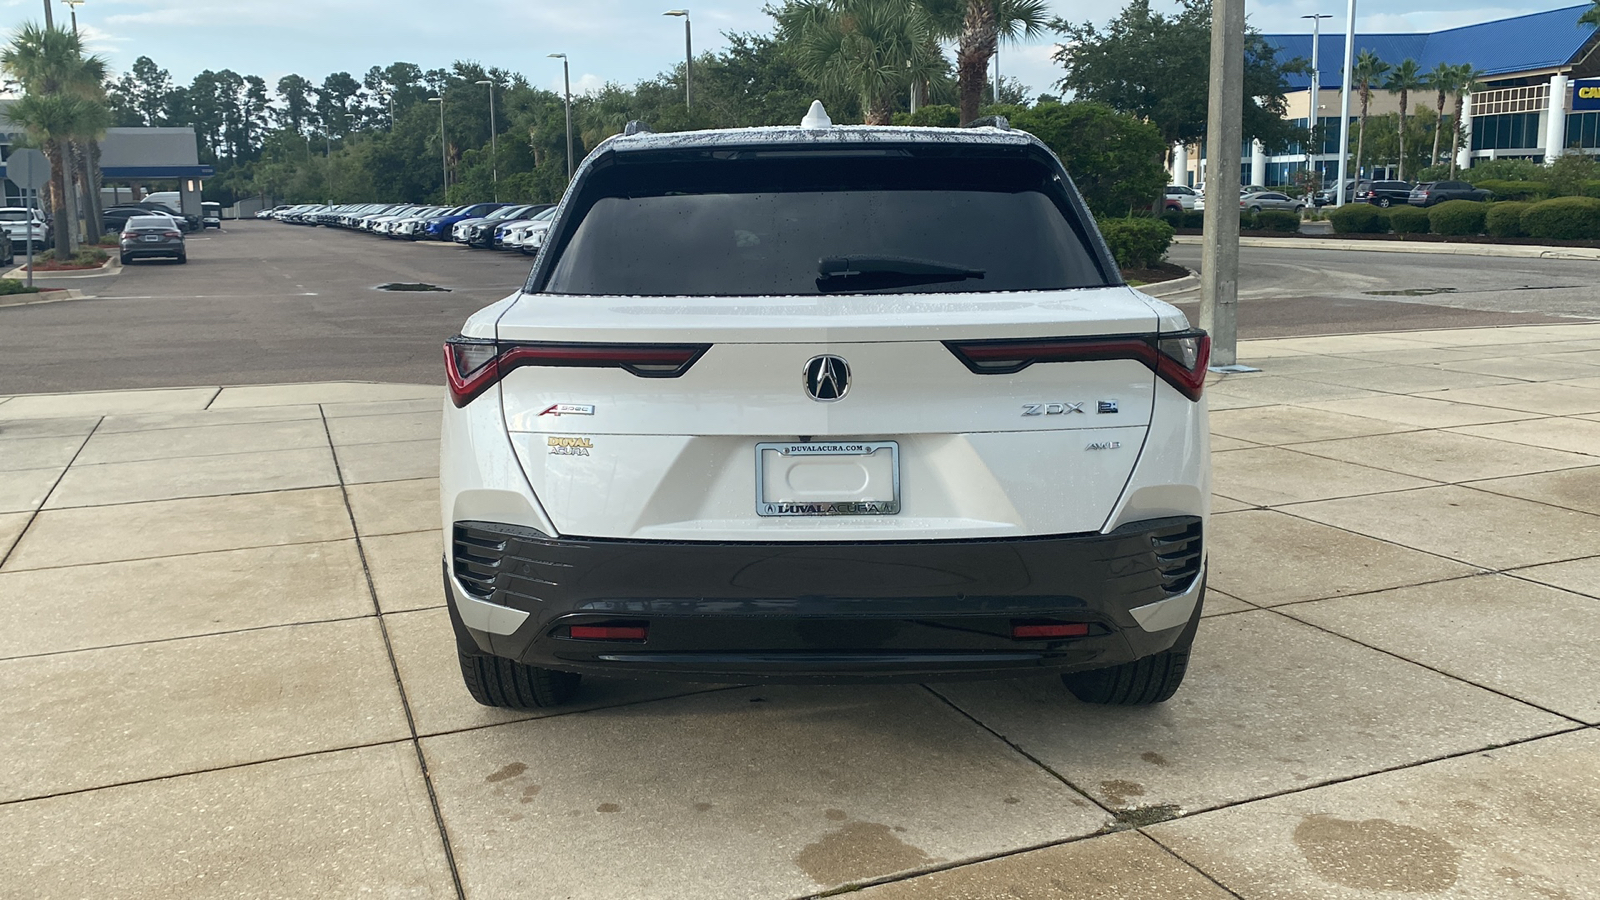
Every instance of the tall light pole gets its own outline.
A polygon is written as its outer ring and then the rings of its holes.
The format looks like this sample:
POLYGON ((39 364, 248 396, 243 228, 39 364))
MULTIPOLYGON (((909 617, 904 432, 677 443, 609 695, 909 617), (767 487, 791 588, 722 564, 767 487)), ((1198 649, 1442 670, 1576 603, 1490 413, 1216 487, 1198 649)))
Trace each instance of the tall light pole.
POLYGON ((551 53, 548 58, 558 58, 562 60, 564 82, 566 133, 567 163, 567 178, 570 183, 573 173, 573 166, 572 109, 570 87, 570 71, 568 59, 566 53, 551 53))
POLYGON ((664 12, 665 16, 681 17, 684 19, 686 56, 685 63, 685 88, 686 110, 691 109, 691 77, 692 53, 691 26, 688 9, 675 9, 664 12))
MULTIPOLYGON (((1311 53, 1311 77, 1309 95, 1307 158, 1307 171, 1315 170, 1313 154, 1319 151, 1312 146, 1318 139, 1320 100, 1320 71, 1319 66, 1320 20, 1333 17, 1329 14, 1309 14, 1300 17, 1313 20, 1313 41, 1311 53)), ((1318 175, 1319 184, 1322 178, 1318 175)))
POLYGON ((53 15, 50 0, 44 0, 44 14, 45 24, 47 29, 53 29, 53 15))
POLYGON ((440 118, 441 162, 445 202, 448 202, 447 197, 449 184, 446 141, 445 136, 444 98, 442 96, 429 98, 429 102, 439 102, 440 118))
MULTIPOLYGON (((78 29, 76 21, 76 7, 86 1, 84 0, 62 0, 63 3, 69 6, 71 19, 71 25, 74 35, 78 34, 78 29)), ((46 7, 48 11, 48 1, 46 7)))
POLYGON ((331 161, 331 135, 334 115, 345 121, 349 117, 344 113, 336 113, 330 109, 328 126, 325 130, 326 146, 325 155, 327 175, 328 201, 331 206, 333 202, 333 186, 334 182, 331 161))
POLYGON ((1209 199, 1205 210, 1202 270, 1201 327, 1211 335, 1213 363, 1217 368, 1236 365, 1236 318, 1238 279, 1240 219, 1236 202, 1241 174, 1245 0, 1213 0, 1211 36, 1206 154, 1206 194, 1209 199))
POLYGON ((491 130, 491 160, 493 191, 493 199, 498 202, 497 154, 496 127, 494 97, 494 82, 490 80, 480 80, 475 83, 482 85, 487 85, 489 89, 489 103, 491 130))
POLYGON ((1341 111, 1338 180, 1335 204, 1342 207, 1346 201, 1346 193, 1352 77, 1354 61, 1354 40, 1355 32, 1356 0, 1348 0, 1341 94, 1341 111))

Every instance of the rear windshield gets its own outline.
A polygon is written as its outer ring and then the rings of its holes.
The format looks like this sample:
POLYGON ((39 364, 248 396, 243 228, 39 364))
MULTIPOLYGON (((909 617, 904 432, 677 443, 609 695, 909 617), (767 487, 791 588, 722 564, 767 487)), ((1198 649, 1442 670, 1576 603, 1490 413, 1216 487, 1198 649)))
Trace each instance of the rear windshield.
POLYGON ((556 251, 543 291, 562 294, 670 296, 804 295, 821 293, 1034 291, 1091 287, 1112 283, 1100 269, 1091 240, 1054 171, 1040 160, 1018 156, 913 156, 907 151, 879 151, 873 156, 791 152, 770 154, 737 151, 617 164, 591 174, 573 208, 579 225, 556 251))

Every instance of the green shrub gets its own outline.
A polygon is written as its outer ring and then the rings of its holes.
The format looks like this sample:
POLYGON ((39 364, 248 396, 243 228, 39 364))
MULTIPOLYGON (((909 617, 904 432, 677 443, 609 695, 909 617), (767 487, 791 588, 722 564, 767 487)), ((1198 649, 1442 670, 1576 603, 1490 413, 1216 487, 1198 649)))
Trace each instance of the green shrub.
MULTIPOLYGON (((1544 166, 1526 159, 1498 159, 1479 162, 1474 166, 1459 173, 1459 178, 1476 186, 1487 180, 1518 181, 1541 181, 1547 176, 1547 170, 1544 166)), ((1438 180, 1443 180, 1448 176, 1441 176, 1438 180)))
POLYGON ((1583 187, 1582 196, 1600 198, 1600 180, 1586 182, 1583 187))
POLYGON ((1164 209, 1159 218, 1175 229, 1183 227, 1183 211, 1172 209, 1164 209))
POLYGON ((1205 214, 1203 210, 1188 210, 1183 213, 1183 227, 1195 229, 1203 229, 1205 214))
POLYGON ((1174 229, 1161 219, 1117 218, 1100 220, 1099 225, 1101 232, 1119 267, 1126 269, 1149 268, 1159 263, 1165 256, 1174 236, 1174 229))
POLYGON ((1532 207, 1534 203, 1515 201, 1505 201, 1490 204, 1485 214, 1485 233, 1490 236, 1501 238, 1513 238, 1527 236, 1522 226, 1522 217, 1526 210, 1532 207))
POLYGON ((1485 180, 1475 183, 1475 187, 1491 190, 1495 200, 1528 201, 1538 201, 1550 197, 1549 185, 1544 182, 1521 181, 1485 180))
POLYGON ((1600 199, 1585 197, 1566 197, 1544 201, 1533 205, 1523 212, 1521 224, 1523 230, 1529 237, 1559 240, 1600 240, 1600 199))
POLYGON ((1427 211, 1418 207, 1404 206, 1390 208, 1388 218, 1392 232, 1399 234, 1427 234, 1430 229, 1429 215, 1427 211))
POLYGON ((1435 234, 1455 236, 1475 236, 1483 233, 1487 203, 1468 200, 1454 200, 1441 203, 1428 209, 1428 213, 1431 229, 1435 234))
POLYGON ((0 279, 0 295, 8 295, 24 293, 37 293, 40 289, 36 287, 30 287, 20 281, 13 279, 0 279))
POLYGON ((1388 231, 1388 218, 1378 209, 1366 203, 1351 203, 1329 212, 1328 217, 1336 234, 1380 234, 1388 231))
POLYGON ((915 126, 946 127, 956 127, 960 125, 960 112, 958 108, 953 106, 936 104, 923 106, 907 117, 907 124, 915 126))
POLYGON ((1588 183, 1600 179, 1600 163, 1587 154, 1571 153, 1559 157, 1547 166, 1547 174, 1545 179, 1549 186, 1549 197, 1584 196, 1588 183))
POLYGON ((1255 229, 1263 231, 1281 233, 1298 233, 1300 225, 1300 218, 1296 213, 1286 210, 1263 210, 1255 215, 1255 229))

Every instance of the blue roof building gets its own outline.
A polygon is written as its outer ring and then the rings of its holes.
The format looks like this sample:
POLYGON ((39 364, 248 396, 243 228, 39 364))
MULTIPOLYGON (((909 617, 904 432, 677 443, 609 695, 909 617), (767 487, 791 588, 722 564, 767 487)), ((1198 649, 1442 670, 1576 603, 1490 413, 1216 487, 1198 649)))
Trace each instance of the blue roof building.
MULTIPOLYGON (((1600 153, 1600 32, 1577 21, 1593 4, 1583 4, 1427 33, 1356 33, 1353 57, 1368 49, 1392 67, 1411 58, 1424 73, 1439 64, 1474 66, 1484 87, 1464 97, 1457 167, 1468 167, 1480 160, 1511 157, 1548 161, 1568 152, 1600 153)), ((1289 75, 1288 116, 1301 127, 1316 121, 1321 138, 1311 147, 1292 147, 1284 154, 1268 155, 1258 143, 1247 151, 1244 178, 1247 184, 1288 185, 1309 165, 1333 179, 1339 157, 1340 95, 1345 44, 1342 16, 1328 20, 1317 44, 1319 90, 1312 91, 1310 73, 1289 75)), ((1264 34, 1280 60, 1312 59, 1313 34, 1264 34)), ((1359 176, 1351 161, 1351 177, 1397 178, 1397 160, 1364 160, 1359 176)), ((1398 111, 1398 97, 1375 88, 1368 115, 1386 115, 1398 111)), ((1412 94, 1411 110, 1435 108, 1436 93, 1412 94)), ((1443 127, 1453 129, 1454 96, 1448 98, 1443 127)), ((1353 91, 1350 105, 1353 136, 1360 103, 1353 91)), ((1186 173, 1175 158, 1174 177, 1194 179, 1198 173, 1186 173)), ((1448 129, 1443 136, 1445 145, 1455 136, 1448 129)), ((1448 154, 1441 152, 1440 164, 1449 162, 1448 154)))

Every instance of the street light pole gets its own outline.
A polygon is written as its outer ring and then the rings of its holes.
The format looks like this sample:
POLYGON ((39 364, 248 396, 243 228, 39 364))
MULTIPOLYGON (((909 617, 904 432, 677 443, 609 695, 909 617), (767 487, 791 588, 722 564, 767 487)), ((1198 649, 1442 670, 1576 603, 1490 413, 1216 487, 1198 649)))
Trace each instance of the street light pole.
POLYGON ((1346 193, 1352 77, 1354 61, 1354 40, 1355 32, 1356 0, 1348 0, 1341 95, 1341 111, 1338 180, 1335 204, 1342 207, 1346 201, 1346 193))
POLYGON ((1237 202, 1241 172, 1245 0, 1212 0, 1207 140, 1206 193, 1202 267, 1201 327, 1211 335, 1213 364, 1221 368, 1236 365, 1236 311, 1237 305, 1240 219, 1237 202))
POLYGON ((489 90, 489 104, 491 127, 491 161, 493 192, 493 199, 498 202, 497 150, 494 96, 494 82, 490 80, 480 80, 475 83, 482 85, 487 85, 489 90))
MULTIPOLYGON (((1302 15, 1302 18, 1313 20, 1313 41, 1311 53, 1311 79, 1309 92, 1308 135, 1306 159, 1308 172, 1315 169, 1313 153, 1317 152, 1313 147, 1313 143, 1319 138, 1320 82, 1319 54, 1320 42, 1320 20, 1327 18, 1332 18, 1332 14, 1319 14, 1302 15)), ((1320 186, 1321 178, 1319 173, 1318 180, 1320 186)))
POLYGON ((52 9, 50 4, 50 0, 44 0, 44 16, 46 29, 54 29, 52 9))
POLYGON ((686 51, 684 80, 685 87, 686 111, 692 109, 691 96, 691 78, 692 56, 691 24, 688 9, 675 9, 667 11, 663 15, 683 18, 685 27, 685 43, 686 51))
MULTIPOLYGON (((71 21, 71 27, 74 35, 78 35, 78 27, 76 21, 76 7, 86 1, 84 0, 62 0, 62 2, 69 6, 71 21)), ((48 12, 48 0, 45 6, 48 12)))
POLYGON ((445 199, 448 203, 447 197, 449 184, 446 140, 445 135, 445 124, 444 99, 442 95, 438 97, 429 98, 429 102, 439 102, 440 116, 441 163, 445 199))
POLYGON ((562 60, 564 85, 565 104, 567 168, 567 180, 571 181, 573 174, 574 163, 573 156, 572 111, 570 87, 570 71, 568 59, 566 53, 551 53, 548 58, 558 58, 562 60))

